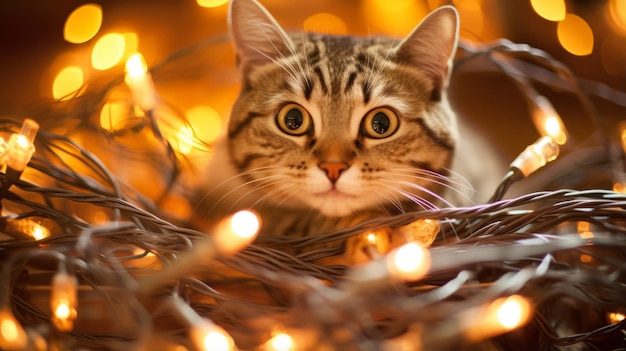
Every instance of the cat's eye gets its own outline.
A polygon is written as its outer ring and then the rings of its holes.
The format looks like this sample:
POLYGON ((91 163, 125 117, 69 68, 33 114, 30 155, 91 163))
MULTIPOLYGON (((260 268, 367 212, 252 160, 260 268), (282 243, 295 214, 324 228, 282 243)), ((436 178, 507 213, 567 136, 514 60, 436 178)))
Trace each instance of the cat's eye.
POLYGON ((380 107, 369 111, 363 119, 361 127, 364 134, 369 137, 379 139, 391 136, 398 128, 399 122, 396 113, 390 109, 385 107, 380 107))
POLYGON ((310 115, 306 109, 299 105, 294 103, 290 103, 283 106, 278 112, 276 121, 279 128, 284 132, 291 135, 302 135, 308 132, 312 124, 310 115))

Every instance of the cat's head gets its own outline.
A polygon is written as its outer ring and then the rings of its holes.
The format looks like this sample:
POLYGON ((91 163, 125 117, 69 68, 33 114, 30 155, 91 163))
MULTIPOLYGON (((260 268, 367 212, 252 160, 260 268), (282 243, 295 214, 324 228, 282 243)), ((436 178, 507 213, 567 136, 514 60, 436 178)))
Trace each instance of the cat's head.
POLYGON ((381 37, 363 38, 302 33, 287 34, 267 11, 254 0, 231 0, 229 23, 242 78, 241 93, 233 108, 228 133, 231 159, 253 190, 266 201, 287 206, 302 206, 315 209, 328 216, 344 216, 366 210, 384 208, 402 208, 407 201, 426 207, 431 206, 425 202, 444 182, 457 138, 456 121, 448 106, 445 91, 458 38, 458 15, 453 7, 443 7, 430 14, 403 40, 381 37))

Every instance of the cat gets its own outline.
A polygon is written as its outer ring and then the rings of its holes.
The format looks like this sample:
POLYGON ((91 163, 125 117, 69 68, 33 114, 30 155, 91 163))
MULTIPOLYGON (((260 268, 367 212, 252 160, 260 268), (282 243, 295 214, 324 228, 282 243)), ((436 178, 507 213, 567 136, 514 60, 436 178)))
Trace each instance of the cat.
POLYGON ((448 100, 447 88, 459 35, 459 18, 455 7, 445 6, 434 10, 403 40, 384 36, 359 37, 297 32, 288 34, 257 0, 230 0, 229 26, 237 57, 237 66, 241 76, 241 91, 233 107, 227 131, 217 144, 203 193, 201 212, 206 215, 218 217, 239 208, 251 207, 261 214, 264 224, 261 235, 306 236, 350 226, 365 219, 415 210, 480 203, 487 197, 489 189, 470 189, 469 193, 459 188, 470 187, 474 178, 488 178, 502 173, 488 171, 489 147, 457 120, 448 100), (476 138, 465 146, 464 139, 476 138))

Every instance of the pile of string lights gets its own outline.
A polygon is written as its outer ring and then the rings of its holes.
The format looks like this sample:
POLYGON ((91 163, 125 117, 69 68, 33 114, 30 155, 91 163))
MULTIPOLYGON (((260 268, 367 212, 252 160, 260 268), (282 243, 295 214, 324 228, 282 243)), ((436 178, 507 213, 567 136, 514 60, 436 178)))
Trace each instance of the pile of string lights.
MULTIPOLYGON (((255 237, 261 223, 253 211, 239 211, 204 232, 171 218, 155 203, 127 186, 88 150, 68 137, 42 130, 34 120, 0 119, 0 129, 10 142, 0 142, 0 159, 6 167, 3 173, 0 257, 0 348, 4 350, 63 350, 67 349, 112 350, 393 350, 500 349, 507 350, 552 349, 574 345, 593 350, 626 348, 626 264, 626 195, 614 189, 556 190, 534 192, 511 198, 505 196, 510 188, 556 158, 566 129, 550 104, 531 87, 546 76, 534 74, 538 69, 551 73, 550 80, 563 79, 592 116, 594 106, 569 70, 541 51, 523 45, 501 42, 480 47, 463 43, 457 66, 478 58, 490 60, 517 83, 532 106, 537 125, 544 136, 520 153, 488 204, 415 212, 370 220, 348 229, 301 238, 255 237), (404 236, 404 244, 392 246, 381 232, 392 229, 404 236), (106 212, 108 220, 98 224, 83 213, 106 212), (362 240, 359 252, 345 252, 347 240, 362 240), (38 174, 38 182, 26 181, 21 174, 26 171, 38 174)), ((125 84, 131 89, 133 102, 143 111, 139 128, 150 129, 174 162, 177 156, 159 130, 158 120, 153 112, 156 94, 148 72, 130 60, 125 84)), ((579 158, 571 174, 610 173, 618 186, 623 153, 605 133, 597 151, 579 158)), ((98 105, 111 87, 125 83, 120 80, 76 103, 98 105)), ((177 172, 173 161, 171 180, 176 181, 177 172)), ((197 47, 182 54, 193 56, 197 47)))

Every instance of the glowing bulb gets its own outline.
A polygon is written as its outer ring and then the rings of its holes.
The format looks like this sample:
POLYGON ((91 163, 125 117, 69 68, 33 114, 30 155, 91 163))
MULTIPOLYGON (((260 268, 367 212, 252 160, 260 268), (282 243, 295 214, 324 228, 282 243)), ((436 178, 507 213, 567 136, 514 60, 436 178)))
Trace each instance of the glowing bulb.
POLYGON ((175 145, 177 150, 182 154, 187 155, 193 150, 195 141, 194 130, 190 126, 186 125, 182 125, 178 131, 176 135, 176 142, 171 145, 175 145))
POLYGON ((62 101, 66 101, 77 95, 84 83, 84 74, 82 69, 77 66, 68 66, 59 72, 54 79, 52 89, 52 94, 53 98, 62 101))
POLYGON ((557 158, 559 151, 559 146, 551 137, 545 136, 536 141, 536 142, 530 145, 511 163, 510 167, 517 169, 526 177, 553 160, 557 158))
POLYGON ((17 134, 11 135, 8 145, 9 145, 9 149, 7 162, 7 166, 14 171, 21 172, 26 168, 26 166, 31 159, 35 151, 35 148, 33 144, 35 137, 39 129, 39 124, 31 119, 25 119, 22 125, 21 131, 17 134))
POLYGON ((619 134, 622 148, 623 151, 626 155, 626 121, 621 121, 618 125, 619 134))
POLYGON ((67 18, 64 25, 64 39, 68 42, 77 44, 86 42, 95 36, 101 27, 102 21, 102 9, 100 5, 91 3, 82 5, 74 10, 67 18))
POLYGON ((411 242, 392 250, 387 256, 387 268, 392 278, 404 281, 413 281, 422 278, 427 272, 430 267, 430 255, 427 250, 417 243, 411 242))
POLYGON ((367 233, 366 239, 371 245, 375 245, 377 241, 376 234, 374 233, 369 233, 368 235, 367 233))
POLYGON ((77 316, 77 312, 76 308, 77 302, 77 285, 78 285, 76 277, 70 275, 62 271, 54 275, 52 283, 52 291, 50 301, 50 305, 52 313, 52 321, 56 328, 61 331, 68 331, 73 330, 74 322, 77 316))
POLYGON ((592 53, 594 44, 594 37, 592 29, 586 21, 580 17, 574 14, 568 13, 562 21, 558 22, 557 27, 557 34, 559 42, 563 48, 572 54, 579 56, 584 56, 592 53))
POLYGON ((534 11, 540 16, 545 19, 551 21, 560 21, 565 19, 566 13, 566 5, 564 0, 532 0, 530 1, 534 11))
POLYGON ((440 231, 440 226, 439 221, 430 219, 420 219, 406 225, 398 227, 396 230, 400 235, 402 235, 407 242, 419 242, 422 246, 427 247, 433 243, 440 231))
POLYGON ((272 337, 265 345, 265 351, 290 351, 294 350, 294 342, 293 338, 289 335, 281 332, 272 337))
POLYGON ((207 319, 201 319, 201 321, 192 326, 189 332, 190 339, 196 347, 197 350, 218 351, 228 351, 235 350, 235 345, 233 340, 229 334, 220 327, 216 325, 207 319))
POLYGON ((126 43, 124 35, 117 33, 109 33, 99 38, 93 47, 91 55, 91 63, 93 68, 99 70, 106 70, 116 65, 122 60, 125 50, 126 43))
POLYGON ((496 313, 498 321, 503 328, 507 330, 512 330, 520 326, 528 317, 529 304, 526 299, 518 295, 513 295, 505 300, 498 308, 496 313))
POLYGON ((131 91, 135 104, 140 107, 144 111, 148 111, 153 109, 156 104, 156 96, 152 80, 147 68, 147 65, 142 55, 138 53, 128 58, 125 65, 126 71, 125 82, 131 91))
POLYGON ((528 322, 532 314, 532 308, 530 302, 525 298, 519 295, 513 295, 505 298, 500 298, 486 305, 476 309, 471 309, 465 312, 463 316, 462 323, 465 330, 465 334, 468 339, 472 341, 476 341, 486 339, 519 328, 528 322))
POLYGON ((36 223, 35 222, 31 231, 30 230, 30 234, 34 239, 39 241, 40 240, 50 237, 50 231, 45 227, 36 223))
POLYGON ((247 210, 242 210, 225 219, 217 227, 214 238, 218 250, 224 254, 231 254, 240 251, 254 241, 260 228, 260 219, 258 215, 251 211, 247 210))
POLYGON ((22 350, 26 348, 28 340, 26 333, 23 328, 15 318, 11 312, 5 309, 0 311, 0 348, 4 350, 22 350))
POLYGON ((543 96, 537 96, 534 101, 536 104, 532 117, 533 122, 536 128, 542 136, 548 136, 555 140, 560 145, 566 144, 568 137, 568 133, 562 120, 548 99, 543 96))
POLYGON ((607 314, 608 319, 610 323, 618 323, 622 321, 626 318, 626 316, 624 313, 616 312, 611 312, 607 314))

